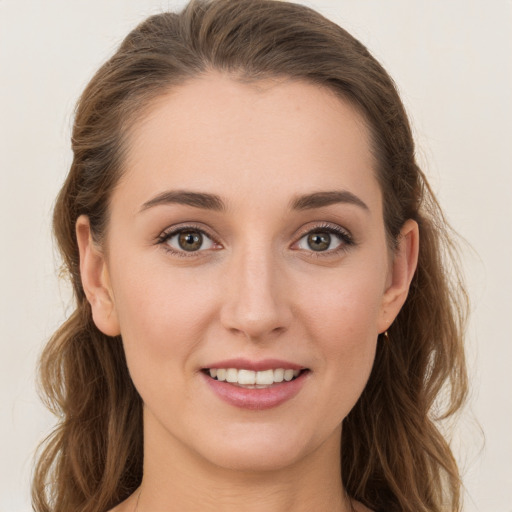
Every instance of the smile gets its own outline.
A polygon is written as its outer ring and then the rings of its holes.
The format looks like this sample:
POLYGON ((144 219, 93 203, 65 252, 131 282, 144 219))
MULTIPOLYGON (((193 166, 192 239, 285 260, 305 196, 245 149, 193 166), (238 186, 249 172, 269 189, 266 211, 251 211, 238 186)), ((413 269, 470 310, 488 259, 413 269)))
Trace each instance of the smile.
POLYGON ((259 371, 245 369, 227 368, 211 368, 205 370, 211 378, 221 382, 226 382, 250 389, 263 389, 278 383, 289 382, 298 377, 303 370, 278 368, 259 371))
POLYGON ((269 360, 254 362, 242 359, 232 359, 232 360, 214 363, 210 367, 202 368, 201 373, 207 387, 222 401, 237 408, 256 411, 274 408, 290 400, 297 395, 309 379, 311 370, 296 364, 275 360, 269 360))

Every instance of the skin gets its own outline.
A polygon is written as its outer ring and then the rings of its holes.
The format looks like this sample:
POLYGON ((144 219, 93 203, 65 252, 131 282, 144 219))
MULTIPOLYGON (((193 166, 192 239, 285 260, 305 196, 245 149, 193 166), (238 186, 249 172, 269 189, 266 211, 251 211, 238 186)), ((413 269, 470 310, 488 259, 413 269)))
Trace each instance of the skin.
MULTIPOLYGON (((381 196, 365 123, 352 107, 326 90, 307 83, 282 80, 243 84, 227 76, 213 73, 194 80, 160 97, 133 128, 124 174, 112 197, 110 220, 103 248, 92 243, 87 217, 79 217, 77 228, 83 282, 97 328, 110 335, 122 334, 130 373, 144 402, 145 460, 139 512, 216 510, 220 511, 350 511, 339 474, 341 425, 362 392, 372 369, 378 334, 388 329, 404 302, 417 260, 418 230, 413 220, 405 223, 397 252, 391 252, 385 235, 381 196), (213 362, 235 357, 257 360, 276 358, 296 363, 311 370, 298 394, 280 406, 260 411, 241 409, 221 401, 206 384, 201 369, 213 362), (143 206, 163 192, 180 190, 216 194, 226 204, 223 212, 174 203, 143 206), (180 252, 176 237, 159 244, 158 237, 183 223, 204 230, 210 236, 197 252, 169 253, 169 246, 180 252), (349 191, 367 207, 345 201, 300 211, 289 208, 295 197, 322 191, 349 191), (332 235, 329 249, 315 252, 308 243, 307 233, 325 234, 325 226, 341 228, 351 241, 332 235)), ((120 512, 134 511, 138 492, 113 510, 120 512)), ((357 512, 368 510, 360 504, 353 504, 357 512)))

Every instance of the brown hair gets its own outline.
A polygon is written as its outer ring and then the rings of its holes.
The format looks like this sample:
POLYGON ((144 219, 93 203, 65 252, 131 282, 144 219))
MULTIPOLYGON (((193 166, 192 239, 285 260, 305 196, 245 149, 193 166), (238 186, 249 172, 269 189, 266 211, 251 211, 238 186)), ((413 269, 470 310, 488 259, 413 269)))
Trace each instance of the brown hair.
POLYGON ((108 220, 109 197, 121 174, 129 129, 152 100, 175 85, 214 69, 244 81, 283 76, 327 87, 352 104, 363 115, 371 131, 377 173, 384 199, 384 219, 391 247, 406 219, 418 221, 421 239, 419 261, 407 301, 386 336, 380 336, 373 370, 364 393, 343 423, 342 477, 349 495, 375 510, 433 512, 460 510, 460 478, 455 460, 436 423, 458 411, 466 394, 467 382, 462 341, 467 301, 460 280, 452 236, 426 180, 415 160, 413 139, 407 117, 392 80, 364 46, 344 30, 305 6, 269 0, 192 0, 180 14, 165 13, 150 17, 127 36, 116 53, 95 75, 79 99, 72 138, 74 157, 69 174, 57 200, 54 213, 55 235, 74 288, 76 310, 51 339, 41 358, 41 381, 47 403, 60 418, 59 425, 46 442, 36 468, 33 486, 33 507, 38 512, 104 512, 130 495, 141 482, 143 453, 141 400, 130 379, 120 337, 109 338, 96 329, 81 285, 75 223, 80 214, 89 216, 94 238, 100 242, 108 220))

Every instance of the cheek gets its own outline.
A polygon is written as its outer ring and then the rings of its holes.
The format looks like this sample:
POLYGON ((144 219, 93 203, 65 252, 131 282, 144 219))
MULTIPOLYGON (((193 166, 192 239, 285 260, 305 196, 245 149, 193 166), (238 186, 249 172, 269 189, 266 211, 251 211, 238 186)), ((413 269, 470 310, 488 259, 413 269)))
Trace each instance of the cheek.
POLYGON ((378 302, 371 303, 372 296, 366 301, 361 297, 355 297, 348 293, 338 293, 333 301, 326 303, 322 313, 313 307, 312 314, 316 318, 310 323, 316 333, 315 338, 317 345, 321 347, 323 355, 326 359, 326 374, 339 383, 341 374, 345 386, 354 384, 357 389, 362 389, 370 373, 373 363, 378 332, 377 326, 378 312, 378 302))
MULTIPOLYGON (((308 294, 307 306, 302 309, 301 316, 304 320, 304 325, 308 331, 308 337, 317 350, 319 371, 325 376, 326 396, 336 421, 341 421, 354 405, 365 387, 373 365, 378 335, 378 323, 384 287, 384 277, 380 277, 380 273, 357 272, 353 271, 337 279, 331 278, 326 282, 322 292, 318 286, 317 292, 308 294)), ((301 303, 306 304, 305 296, 301 303)))
POLYGON ((189 406, 191 389, 190 382, 194 375, 194 356, 204 337, 204 330, 210 314, 211 299, 205 296, 201 283, 193 279, 181 278, 182 273, 171 272, 167 269, 150 265, 143 265, 139 263, 139 267, 130 265, 130 273, 119 267, 118 274, 123 280, 117 282, 116 305, 128 368, 134 384, 149 410, 185 415, 189 406))
POLYGON ((152 365, 171 367, 184 364, 204 337, 205 329, 214 316, 217 293, 215 287, 204 285, 206 277, 200 271, 188 272, 181 269, 177 272, 163 265, 144 264, 141 257, 117 266, 113 279, 113 285, 115 292, 115 303, 128 362, 139 366, 152 365))
POLYGON ((302 291, 302 296, 299 300, 301 304, 301 316, 308 319, 305 325, 311 325, 314 330, 311 334, 318 334, 322 339, 331 340, 336 339, 348 345, 354 344, 358 345, 358 341, 363 342, 369 336, 373 338, 378 334, 377 325, 384 295, 384 288, 385 276, 383 272, 369 272, 363 268, 359 273, 356 269, 351 269, 325 276, 322 280, 314 279, 300 287, 302 291))

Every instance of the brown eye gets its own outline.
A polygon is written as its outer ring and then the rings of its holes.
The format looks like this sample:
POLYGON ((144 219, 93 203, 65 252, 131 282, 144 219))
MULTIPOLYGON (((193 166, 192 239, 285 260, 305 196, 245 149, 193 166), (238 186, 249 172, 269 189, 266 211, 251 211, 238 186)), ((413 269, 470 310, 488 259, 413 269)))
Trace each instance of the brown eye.
POLYGON ((190 252, 199 250, 203 243, 203 236, 201 232, 195 231, 184 231, 178 234, 178 242, 179 246, 182 250, 190 252))
POLYGON ((200 229, 189 228, 185 227, 166 234, 164 233, 159 239, 159 243, 167 245, 171 252, 184 254, 187 253, 201 252, 205 250, 216 248, 216 245, 210 237, 200 229))
POLYGON ((324 232, 316 232, 310 233, 307 237, 307 243, 309 248, 314 251, 324 251, 330 248, 331 240, 331 234, 324 232))
POLYGON ((341 250, 346 249, 354 245, 354 241, 349 231, 339 226, 332 225, 326 226, 318 226, 302 236, 294 245, 294 248, 313 253, 325 253, 325 255, 334 255, 341 250))

